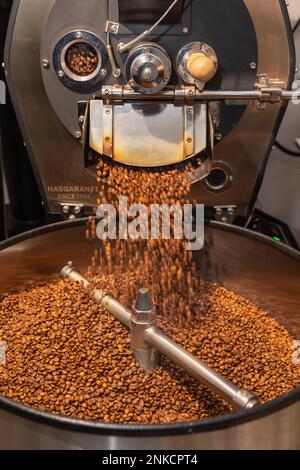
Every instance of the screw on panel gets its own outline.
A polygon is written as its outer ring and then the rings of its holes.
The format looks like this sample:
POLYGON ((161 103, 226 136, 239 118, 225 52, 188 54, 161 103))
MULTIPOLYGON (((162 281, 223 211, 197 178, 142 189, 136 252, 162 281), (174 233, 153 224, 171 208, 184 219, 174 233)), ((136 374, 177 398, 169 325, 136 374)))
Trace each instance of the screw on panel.
POLYGON ((42 62, 42 67, 45 69, 49 69, 50 67, 50 63, 48 59, 43 59, 42 62))
POLYGON ((80 206, 75 206, 74 210, 74 214, 77 215, 79 215, 81 213, 82 209, 82 207, 80 206))
POLYGON ((62 213, 66 215, 69 214, 70 210, 70 206, 66 205, 65 204, 62 208, 62 213))
POLYGON ((76 138, 78 141, 80 139, 82 135, 80 131, 75 131, 73 135, 75 139, 76 138))

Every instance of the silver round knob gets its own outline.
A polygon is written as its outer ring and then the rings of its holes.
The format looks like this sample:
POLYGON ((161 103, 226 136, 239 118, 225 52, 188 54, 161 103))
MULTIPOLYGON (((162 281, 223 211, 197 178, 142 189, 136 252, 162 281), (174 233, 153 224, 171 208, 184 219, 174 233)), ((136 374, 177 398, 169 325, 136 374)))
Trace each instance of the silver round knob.
POLYGON ((126 73, 128 81, 135 91, 144 94, 156 94, 163 90, 169 81, 172 73, 172 67, 170 59, 167 53, 160 45, 153 43, 143 43, 135 47, 129 54, 126 64, 126 73))

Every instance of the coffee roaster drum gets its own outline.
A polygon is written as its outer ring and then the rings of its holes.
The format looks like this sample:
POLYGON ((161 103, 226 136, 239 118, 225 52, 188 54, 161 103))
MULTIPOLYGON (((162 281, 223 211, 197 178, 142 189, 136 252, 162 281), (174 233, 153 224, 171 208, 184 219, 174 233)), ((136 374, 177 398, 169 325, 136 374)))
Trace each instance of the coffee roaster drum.
MULTIPOLYGON (((140 426, 91 423, 69 419, 34 410, 2 397, 0 399, 0 448, 5 449, 202 449, 300 449, 300 387, 286 395, 255 409, 186 424, 140 426)), ((195 253, 200 276, 208 280, 214 280, 239 293, 265 308, 298 339, 300 334, 300 292, 299 288, 300 268, 300 253, 267 238, 243 229, 213 222, 206 229, 204 250, 195 253)), ((88 244, 84 238, 85 221, 73 221, 54 225, 34 231, 5 242, 0 247, 0 296, 12 291, 31 286, 35 282, 57 278, 62 263, 72 259, 75 265, 84 273, 94 248, 93 244, 88 244)))

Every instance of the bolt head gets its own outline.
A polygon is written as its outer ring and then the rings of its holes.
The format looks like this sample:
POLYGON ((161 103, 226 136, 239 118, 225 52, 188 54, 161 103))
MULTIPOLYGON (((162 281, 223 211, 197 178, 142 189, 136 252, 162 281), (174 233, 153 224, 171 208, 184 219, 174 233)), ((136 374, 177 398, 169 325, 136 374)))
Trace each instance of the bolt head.
POLYGON ((117 46, 117 50, 120 51, 123 47, 125 44, 122 42, 120 42, 117 46))
POLYGON ((79 215, 81 213, 82 209, 82 208, 81 206, 77 206, 73 209, 75 210, 73 211, 75 215, 79 215))
POLYGON ((106 69, 103 69, 103 67, 100 71, 100 75, 103 77, 104 77, 108 74, 107 73, 106 69))
POLYGON ((82 135, 80 131, 75 131, 73 135, 75 139, 79 140, 80 139, 82 135))
POLYGON ((186 34, 190 33, 189 32, 189 28, 188 27, 184 27, 183 29, 183 33, 186 34))
POLYGON ((70 209, 71 208, 67 205, 66 205, 62 207, 62 213, 67 215, 68 213, 69 215, 70 209))
POLYGON ((115 78, 119 78, 121 75, 122 74, 121 69, 117 68, 119 69, 117 69, 113 71, 113 75, 115 78))
POLYGON ((256 70, 257 68, 257 64, 255 62, 251 62, 250 65, 250 69, 252 70, 256 70))
POLYGON ((42 67, 45 69, 49 69, 50 67, 50 63, 48 59, 43 59, 42 62, 42 67))
POLYGON ((64 76, 64 72, 61 70, 59 70, 57 74, 59 78, 63 78, 64 76))

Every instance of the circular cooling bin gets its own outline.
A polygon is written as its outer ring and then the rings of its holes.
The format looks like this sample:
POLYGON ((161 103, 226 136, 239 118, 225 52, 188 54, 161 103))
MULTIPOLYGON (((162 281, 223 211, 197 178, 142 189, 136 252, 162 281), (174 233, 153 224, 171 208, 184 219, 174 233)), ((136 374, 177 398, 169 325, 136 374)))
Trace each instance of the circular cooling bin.
MULTIPOLYGON (((249 411, 240 411, 202 421, 167 425, 131 425, 92 423, 65 418, 38 411, 0 396, 0 448, 5 449, 195 449, 300 449, 300 387, 288 394, 249 411)), ((253 301, 266 309, 296 337, 300 338, 300 253, 265 237, 240 228, 215 223, 211 223, 206 228, 204 249, 195 253, 200 275, 204 279, 216 281, 253 301)), ((84 272, 95 247, 85 241, 85 221, 74 221, 54 225, 33 231, 2 243, 0 247, 0 295, 30 286, 35 282, 58 278, 58 274, 67 261, 73 260, 75 266, 84 272)))

